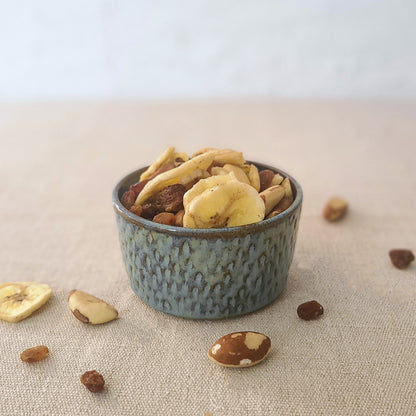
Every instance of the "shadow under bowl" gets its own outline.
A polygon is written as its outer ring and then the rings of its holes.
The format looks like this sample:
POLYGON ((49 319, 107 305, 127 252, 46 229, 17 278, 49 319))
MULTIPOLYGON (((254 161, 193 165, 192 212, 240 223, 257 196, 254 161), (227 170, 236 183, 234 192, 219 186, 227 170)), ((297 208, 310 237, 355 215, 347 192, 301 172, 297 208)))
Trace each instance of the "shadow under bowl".
POLYGON ((276 216, 258 223, 235 227, 211 229, 193 229, 159 224, 134 215, 121 204, 120 199, 129 186, 137 182, 145 167, 126 176, 117 184, 113 192, 113 205, 115 210, 123 259, 132 289, 137 296, 148 305, 165 313, 185 318, 200 319, 216 319, 239 316, 255 311, 271 303, 281 294, 285 287, 294 252, 303 196, 301 187, 293 177, 278 169, 251 161, 260 170, 268 169, 289 178, 295 200, 288 209, 276 216))

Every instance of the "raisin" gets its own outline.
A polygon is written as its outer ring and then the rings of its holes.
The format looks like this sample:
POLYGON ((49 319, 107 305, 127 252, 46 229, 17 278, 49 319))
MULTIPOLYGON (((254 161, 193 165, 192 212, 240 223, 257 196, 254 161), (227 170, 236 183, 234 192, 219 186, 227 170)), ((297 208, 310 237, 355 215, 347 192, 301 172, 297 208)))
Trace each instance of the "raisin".
POLYGON ((297 311, 298 316, 302 319, 307 320, 312 320, 316 319, 321 315, 323 314, 323 307, 317 301, 313 300, 304 303, 298 306, 297 311))
POLYGON ((167 225, 175 225, 176 223, 176 219, 175 214, 166 212, 162 212, 162 213, 157 214, 153 219, 154 222, 167 225))
POLYGON ((181 227, 183 227, 183 219, 185 212, 184 210, 179 210, 175 215, 175 225, 181 227))
POLYGON ((272 181, 275 175, 272 171, 267 169, 260 172, 259 171, 260 183, 260 191, 258 192, 261 192, 269 187, 270 187, 272 181))
POLYGON ((140 205, 134 205, 130 208, 130 212, 131 212, 136 215, 139 216, 141 216, 143 209, 144 208, 140 205))
POLYGON ((404 269, 408 267, 411 262, 415 260, 415 257, 412 251, 407 249, 392 249, 394 250, 390 250, 389 255, 392 263, 396 268, 400 269, 404 269))
POLYGON ((183 209, 183 196, 186 191, 185 186, 181 184, 169 185, 156 195, 155 204, 159 207, 162 212, 170 212, 175 213, 182 209, 183 209))
POLYGON ((134 191, 130 190, 125 192, 124 192, 123 196, 122 194, 121 202, 125 208, 130 209, 133 205, 136 199, 136 196, 134 191))
POLYGON ((49 351, 47 347, 43 345, 39 345, 41 346, 38 346, 27 349, 21 353, 20 357, 22 361, 27 362, 35 362, 43 360, 48 355, 49 351))
POLYGON ((148 202, 142 205, 142 211, 141 215, 142 217, 147 219, 151 219, 156 215, 161 212, 161 211, 158 206, 151 202, 148 202))
POLYGON ((150 180, 143 180, 145 181, 137 182, 137 183, 130 186, 130 190, 134 192, 135 194, 135 198, 137 198, 137 197, 140 193, 144 187, 149 181, 150 180))
POLYGON ((105 382, 103 376, 95 370, 91 371, 88 371, 84 373, 81 377, 81 383, 85 385, 88 390, 92 392, 98 392, 102 390, 104 386, 105 382))

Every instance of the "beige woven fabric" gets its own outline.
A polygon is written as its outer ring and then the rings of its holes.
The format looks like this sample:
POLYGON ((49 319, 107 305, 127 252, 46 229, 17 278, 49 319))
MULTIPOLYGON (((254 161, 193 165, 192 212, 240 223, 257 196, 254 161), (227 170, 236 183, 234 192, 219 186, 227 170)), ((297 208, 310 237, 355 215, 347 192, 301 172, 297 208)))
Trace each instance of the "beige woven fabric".
POLYGON ((279 103, 160 103, 50 104, 0 105, 0 282, 30 280, 48 283, 55 290, 49 302, 31 317, 15 325, 0 321, 0 349, 1 415, 145 415, 200 416, 209 411, 215 416, 318 415, 416 415, 416 264, 403 272, 392 267, 387 251, 398 246, 416 250, 416 177, 414 165, 416 150, 416 102, 342 103, 283 102, 279 103), (130 290, 122 262, 111 198, 112 189, 121 176, 154 160, 169 144, 190 153, 205 145, 242 149, 246 158, 279 166, 299 180, 304 190, 304 202, 295 257, 284 294, 273 305, 245 317, 219 321, 189 321, 165 315, 146 306, 130 290), (206 358, 209 347, 223 334, 241 330, 256 330, 271 336, 272 352, 261 365, 245 369, 225 369, 206 358), (119 310, 119 319, 103 326, 87 326, 74 319, 67 306, 66 294, 75 287, 104 298, 119 310), (337 224, 325 223, 320 214, 326 200, 337 193, 349 200, 351 209, 345 220, 337 224), (301 321, 295 312, 299 303, 316 298, 324 307, 325 313, 318 321, 301 321), (84 371, 96 369, 104 375, 107 388, 100 394, 89 393, 78 379, 84 371), (23 349, 43 343, 50 348, 50 355, 45 361, 30 365, 18 359, 23 349))

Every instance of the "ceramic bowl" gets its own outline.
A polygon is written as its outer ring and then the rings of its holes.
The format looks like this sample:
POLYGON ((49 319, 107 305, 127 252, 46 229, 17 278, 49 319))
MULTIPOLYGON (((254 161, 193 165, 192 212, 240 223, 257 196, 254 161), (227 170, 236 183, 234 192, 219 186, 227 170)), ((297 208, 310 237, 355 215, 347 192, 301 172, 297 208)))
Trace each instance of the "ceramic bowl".
POLYGON ((276 216, 258 223, 236 227, 212 229, 193 229, 163 225, 138 217, 127 210, 120 202, 121 197, 131 184, 136 183, 146 167, 138 170, 124 177, 116 186, 113 192, 113 203, 115 210, 123 259, 131 287, 137 296, 148 305, 165 313, 187 318, 200 319, 215 319, 238 316, 255 311, 271 303, 281 294, 285 287, 294 252, 302 202, 302 189, 294 178, 278 169, 251 161, 260 170, 269 169, 290 179, 294 198, 294 202, 287 210, 276 216))

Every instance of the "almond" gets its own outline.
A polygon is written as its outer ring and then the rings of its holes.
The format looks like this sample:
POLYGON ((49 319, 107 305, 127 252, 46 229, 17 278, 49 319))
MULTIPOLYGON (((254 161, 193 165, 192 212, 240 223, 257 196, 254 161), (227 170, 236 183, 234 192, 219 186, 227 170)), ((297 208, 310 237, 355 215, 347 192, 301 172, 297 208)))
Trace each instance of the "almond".
POLYGON ((326 220, 331 221, 336 221, 342 218, 346 213, 348 209, 348 203, 342 198, 338 197, 334 197, 328 201, 323 211, 323 216, 326 220))
POLYGON ((117 318, 118 314, 116 309, 102 300, 79 290, 72 290, 68 296, 68 303, 71 311, 77 319, 84 323, 97 324, 105 323, 117 318))
POLYGON ((285 195, 285 191, 284 187, 280 185, 275 185, 277 186, 270 187, 266 189, 260 193, 260 196, 263 200, 265 204, 265 215, 267 216, 272 210, 282 199, 285 195))
POLYGON ((208 354, 210 359, 220 365, 228 367, 246 367, 255 365, 262 361, 268 354, 271 346, 271 342, 270 338, 263 334, 257 332, 247 331, 243 331, 241 332, 235 332, 224 336, 214 343, 210 349, 208 354))

